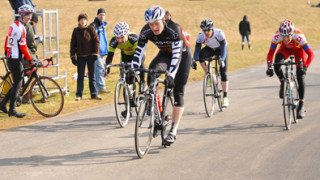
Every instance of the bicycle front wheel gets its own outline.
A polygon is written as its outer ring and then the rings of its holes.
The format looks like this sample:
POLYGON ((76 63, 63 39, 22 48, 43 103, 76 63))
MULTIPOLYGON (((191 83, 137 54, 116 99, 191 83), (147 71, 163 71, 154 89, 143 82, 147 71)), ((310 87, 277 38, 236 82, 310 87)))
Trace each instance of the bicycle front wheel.
POLYGON ((214 111, 215 98, 214 95, 214 88, 213 83, 214 85, 213 79, 211 73, 207 72, 204 79, 203 86, 203 95, 205 108, 206 112, 209 117, 213 115, 214 111))
POLYGON ((128 89, 124 82, 122 81, 118 81, 118 82, 115 89, 114 104, 115 102, 115 109, 117 120, 119 124, 122 128, 126 126, 128 122, 130 115, 130 109, 129 100, 128 89))
POLYGON ((139 158, 143 158, 149 151, 151 145, 153 130, 154 132, 154 125, 153 121, 154 119, 154 115, 151 111, 151 101, 150 99, 145 97, 143 100, 141 100, 140 104, 136 121, 135 132, 135 146, 136 152, 139 158))
POLYGON ((163 98, 162 105, 163 108, 162 113, 162 129, 161 133, 162 139, 162 145, 166 147, 165 139, 170 131, 172 124, 172 120, 173 102, 172 91, 167 91, 167 93, 165 97, 163 98))
POLYGON ((44 77, 39 77, 39 81, 36 80, 32 82, 31 88, 30 99, 33 106, 38 113, 46 117, 52 117, 57 115, 62 111, 64 104, 64 96, 62 91, 60 87, 56 81, 49 77, 46 77, 42 76, 44 77))
POLYGON ((284 89, 283 106, 284 118, 286 129, 289 130, 291 126, 292 116, 292 107, 293 105, 291 100, 292 96, 292 92, 291 91, 289 82, 286 79, 284 82, 284 89))

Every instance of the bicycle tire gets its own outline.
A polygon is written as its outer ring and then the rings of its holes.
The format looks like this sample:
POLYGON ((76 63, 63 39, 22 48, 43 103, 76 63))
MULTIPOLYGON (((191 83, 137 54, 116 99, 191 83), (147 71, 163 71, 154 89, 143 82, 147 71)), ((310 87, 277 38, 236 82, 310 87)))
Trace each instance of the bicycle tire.
POLYGON ((207 72, 205 75, 204 81, 203 84, 203 96, 204 102, 206 113, 208 116, 209 117, 213 115, 214 111, 215 98, 214 95, 214 85, 213 79, 211 73, 207 72))
POLYGON ((39 77, 39 81, 35 79, 32 83, 31 88, 30 87, 31 92, 29 95, 31 102, 31 103, 37 112, 45 117, 52 117, 56 116, 62 111, 64 104, 64 96, 62 91, 60 87, 56 81, 49 77, 41 76, 43 77, 39 77))
POLYGON ((223 109, 222 102, 223 91, 221 83, 221 81, 220 77, 221 77, 219 72, 217 72, 216 74, 215 87, 216 85, 215 91, 216 89, 215 94, 215 98, 217 99, 217 103, 219 108, 222 113, 223 109))
POLYGON ((293 108, 292 110, 294 123, 297 123, 298 121, 297 116, 296 118, 297 114, 297 109, 299 101, 299 90, 297 80, 296 78, 293 78, 294 83, 293 92, 292 90, 293 94, 293 101, 294 103, 293 108))
POLYGON ((292 116, 292 111, 291 94, 290 84, 288 80, 284 80, 284 91, 283 104, 284 120, 286 129, 289 130, 291 128, 292 116))
POLYGON ((162 129, 161 134, 162 140, 162 144, 165 148, 167 145, 165 142, 165 139, 170 131, 170 129, 172 125, 172 116, 173 106, 174 102, 173 101, 172 92, 170 91, 166 91, 166 90, 163 92, 167 94, 164 94, 162 104, 162 111, 161 115, 162 123, 162 129))
POLYGON ((1 102, 2 100, 6 95, 11 88, 12 87, 12 83, 7 80, 7 78, 4 78, 1 83, 0 86, 0 92, 1 90, 0 94, 1 102))
POLYGON ((121 80, 119 81, 118 81, 116 85, 115 90, 114 102, 116 115, 118 123, 120 126, 120 127, 124 128, 127 124, 130 117, 130 106, 129 97, 128 93, 129 91, 125 83, 121 80), (122 112, 124 112, 126 113, 126 117, 122 116, 122 112))
POLYGON ((139 158, 142 158, 149 152, 153 136, 154 126, 154 113, 151 113, 151 99, 146 97, 142 100, 141 100, 136 120, 135 131, 135 146, 136 152, 139 158))

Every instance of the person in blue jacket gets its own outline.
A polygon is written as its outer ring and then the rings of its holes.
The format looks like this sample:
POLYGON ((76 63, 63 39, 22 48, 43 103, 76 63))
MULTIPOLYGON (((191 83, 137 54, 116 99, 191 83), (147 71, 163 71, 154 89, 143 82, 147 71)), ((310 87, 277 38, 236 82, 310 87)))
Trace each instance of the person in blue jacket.
POLYGON ((100 41, 100 45, 99 50, 100 53, 97 60, 95 62, 95 78, 96 86, 98 90, 99 94, 104 93, 108 93, 112 92, 110 90, 106 90, 104 76, 105 78, 105 68, 103 58, 104 60, 104 56, 108 54, 108 41, 106 31, 106 27, 108 23, 105 20, 106 15, 106 11, 102 8, 99 8, 97 12, 97 16, 94 20, 90 25, 94 27, 95 28, 98 35, 100 41))

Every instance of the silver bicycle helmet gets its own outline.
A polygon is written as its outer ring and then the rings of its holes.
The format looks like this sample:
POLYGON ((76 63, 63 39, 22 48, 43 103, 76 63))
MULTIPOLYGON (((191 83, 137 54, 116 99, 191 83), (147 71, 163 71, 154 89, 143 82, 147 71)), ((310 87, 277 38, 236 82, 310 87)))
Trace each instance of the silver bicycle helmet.
POLYGON ((24 15, 33 13, 34 11, 33 7, 30 5, 26 4, 21 6, 18 8, 18 14, 20 14, 21 16, 25 16, 24 15))

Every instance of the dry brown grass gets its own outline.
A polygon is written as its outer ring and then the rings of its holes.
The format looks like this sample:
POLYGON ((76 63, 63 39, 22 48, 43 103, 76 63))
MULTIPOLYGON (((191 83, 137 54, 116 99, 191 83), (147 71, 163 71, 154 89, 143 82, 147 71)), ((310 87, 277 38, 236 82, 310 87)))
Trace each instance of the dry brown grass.
MULTIPOLYGON (((317 31, 320 26, 319 20, 320 16, 319 9, 308 6, 306 1, 296 0, 284 0, 280 1, 272 0, 209 0, 205 1, 171 0, 121 0, 111 1, 63 0, 32 0, 37 6, 37 10, 44 9, 49 10, 59 8, 60 52, 60 70, 68 72, 68 87, 70 91, 70 96, 66 97, 65 107, 61 114, 113 102, 113 94, 103 95, 103 101, 94 101, 87 99, 80 102, 74 102, 75 95, 76 83, 71 76, 76 72, 76 68, 71 64, 69 57, 69 47, 70 39, 73 28, 77 26, 77 17, 79 13, 86 12, 89 17, 89 22, 93 21, 96 14, 97 9, 102 7, 106 9, 108 25, 107 30, 109 39, 112 37, 113 29, 117 22, 124 21, 128 23, 132 32, 139 33, 142 26, 145 24, 143 16, 146 9, 152 5, 159 4, 166 10, 170 10, 174 20, 183 26, 185 30, 191 34, 191 41, 193 46, 197 35, 200 31, 199 24, 202 19, 209 17, 213 19, 216 27, 221 29, 225 32, 228 42, 229 60, 230 58, 229 71, 230 71, 254 65, 264 61, 269 48, 272 36, 281 21, 287 18, 292 20, 306 35, 309 42, 312 48, 320 48, 320 35, 317 31), (247 50, 241 51, 240 46, 241 38, 238 31, 238 25, 244 14, 247 14, 252 26, 252 32, 251 39, 253 47, 251 51, 247 50)), ((39 120, 44 119, 29 107, 32 105, 24 105, 18 109, 23 112, 28 112, 28 116, 23 119, 8 118, 4 113, 0 113, 0 129, 8 128, 21 125, 39 120)), ((1 9, 0 16, 2 28, 0 30, 0 47, 3 47, 5 36, 11 21, 11 8, 8 1, 4 0, 0 2, 1 9)), ((118 77, 118 71, 113 69, 110 77, 106 79, 107 85, 107 89, 113 90, 116 81, 118 77)), ((157 52, 157 48, 149 42, 147 50, 147 65, 157 52)), ((193 71, 192 69, 189 81, 199 80, 203 75, 201 70, 193 71)), ((84 98, 89 98, 87 80, 86 82, 84 98)), ((119 56, 117 52, 114 62, 118 62, 119 56)), ((1 76, 3 73, 3 69, 1 69, 1 76)))

